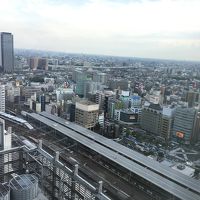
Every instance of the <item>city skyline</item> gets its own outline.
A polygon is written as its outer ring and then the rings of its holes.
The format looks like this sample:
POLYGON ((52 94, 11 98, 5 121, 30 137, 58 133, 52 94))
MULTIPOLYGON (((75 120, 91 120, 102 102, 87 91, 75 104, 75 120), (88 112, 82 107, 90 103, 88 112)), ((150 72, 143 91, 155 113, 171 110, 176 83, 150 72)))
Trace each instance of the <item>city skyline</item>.
POLYGON ((200 26, 198 9, 200 5, 198 0, 187 1, 183 0, 121 0, 114 1, 112 0, 88 0, 82 1, 78 0, 74 1, 52 0, 29 1, 25 0, 12 0, 2 2, 0 10, 1 15, 0 22, 3 31, 14 33, 15 39, 14 48, 21 48, 79 53, 137 57, 166 59, 185 60, 195 60, 200 61, 200 57, 198 53, 200 49, 200 26))

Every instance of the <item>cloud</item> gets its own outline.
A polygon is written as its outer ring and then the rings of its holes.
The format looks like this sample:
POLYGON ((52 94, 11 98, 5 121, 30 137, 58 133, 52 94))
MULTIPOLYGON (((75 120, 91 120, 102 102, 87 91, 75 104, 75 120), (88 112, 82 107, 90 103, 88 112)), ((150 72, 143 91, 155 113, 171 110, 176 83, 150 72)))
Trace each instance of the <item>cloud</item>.
POLYGON ((91 0, 49 0, 48 3, 52 5, 64 5, 66 4, 71 6, 80 7, 85 5, 91 2, 91 0))
POLYGON ((9 0, 1 2, 0 13, 0 26, 3 31, 13 32, 15 37, 15 46, 22 48, 31 48, 57 50, 71 52, 69 51, 77 52, 124 55, 135 55, 145 57, 155 57, 160 56, 164 57, 164 52, 166 52, 165 58, 170 58, 180 57, 187 54, 187 59, 196 59, 197 57, 192 48, 198 51, 200 36, 200 15, 199 11, 200 3, 198 0, 192 0, 188 1, 184 0, 84 0, 9 0), (178 51, 173 54, 169 52, 178 51), (162 56, 159 52, 163 52, 162 56))

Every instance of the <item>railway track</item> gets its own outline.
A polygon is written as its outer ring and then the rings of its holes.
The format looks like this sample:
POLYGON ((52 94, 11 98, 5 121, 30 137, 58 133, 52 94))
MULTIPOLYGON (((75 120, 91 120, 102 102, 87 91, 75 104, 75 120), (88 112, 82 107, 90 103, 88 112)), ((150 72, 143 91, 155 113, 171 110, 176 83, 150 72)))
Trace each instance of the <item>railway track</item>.
POLYGON ((49 153, 53 155, 57 151, 61 152, 59 159, 64 163, 70 168, 74 167, 74 163, 75 165, 77 161, 79 165, 79 171, 80 175, 90 182, 95 185, 101 180, 104 182, 103 187, 104 193, 112 199, 117 200, 138 200, 142 199, 146 200, 149 199, 153 199, 149 195, 145 195, 142 191, 132 185, 128 183, 120 177, 117 176, 107 169, 102 167, 99 163, 86 156, 75 151, 74 148, 76 146, 70 145, 66 146, 66 143, 63 142, 65 138, 59 138, 50 133, 44 132, 41 128, 35 127, 36 129, 32 131, 28 131, 24 127, 16 126, 13 123, 9 122, 6 123, 6 127, 11 126, 13 127, 13 130, 17 136, 23 137, 36 144, 37 144, 39 139, 43 141, 43 148, 49 153), (75 158, 75 161, 69 158, 75 158), (121 188, 123 184, 123 192, 121 188), (72 149, 67 147, 72 146, 72 149))

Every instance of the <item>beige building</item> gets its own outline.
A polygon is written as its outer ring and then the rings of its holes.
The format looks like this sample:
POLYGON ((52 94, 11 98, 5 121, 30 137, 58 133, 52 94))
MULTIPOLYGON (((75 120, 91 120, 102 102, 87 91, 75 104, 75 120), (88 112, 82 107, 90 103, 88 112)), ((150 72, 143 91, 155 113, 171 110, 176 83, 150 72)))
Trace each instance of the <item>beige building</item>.
POLYGON ((99 105, 92 102, 85 100, 83 100, 79 102, 76 102, 75 117, 75 122, 80 125, 86 128, 90 128, 94 127, 97 122, 98 118, 99 109, 99 105))

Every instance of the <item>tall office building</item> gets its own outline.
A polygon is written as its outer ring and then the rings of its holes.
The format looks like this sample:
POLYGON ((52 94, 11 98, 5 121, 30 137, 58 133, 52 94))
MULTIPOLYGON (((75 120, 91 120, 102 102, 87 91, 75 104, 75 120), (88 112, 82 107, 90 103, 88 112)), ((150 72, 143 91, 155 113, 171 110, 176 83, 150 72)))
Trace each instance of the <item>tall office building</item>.
POLYGON ((189 144, 193 139, 193 134, 194 130, 195 122, 197 112, 194 108, 190 108, 180 107, 176 109, 174 123, 173 129, 173 133, 174 139, 175 137, 178 141, 182 141, 185 143, 189 144))
POLYGON ((192 91, 188 91, 187 93, 186 100, 188 103, 188 107, 191 108, 195 106, 195 103, 196 105, 199 101, 199 93, 197 92, 192 91))
POLYGON ((161 126, 162 118, 162 109, 160 105, 158 104, 151 104, 147 107, 145 107, 142 109, 141 118, 140 124, 142 128, 143 129, 156 135, 160 135, 161 126))
POLYGON ((14 58, 13 41, 13 35, 10 33, 5 32, 1 32, 0 35, 0 67, 2 72, 9 73, 13 72, 14 68, 14 58))
POLYGON ((81 97, 85 96, 84 95, 84 88, 85 82, 91 80, 90 77, 89 79, 86 73, 82 71, 77 70, 74 72, 74 76, 76 80, 76 85, 77 83, 76 87, 76 91, 75 89, 77 95, 79 95, 81 97))
POLYGON ((0 110, 1 112, 5 112, 5 86, 4 85, 0 85, 0 110))

